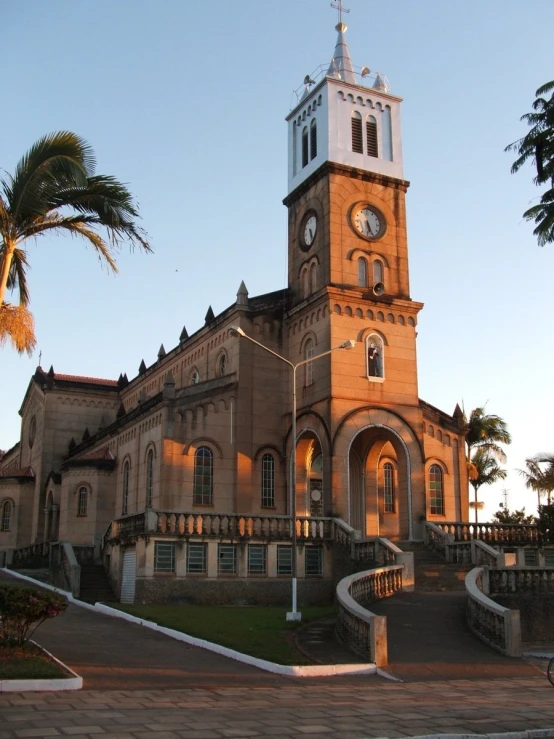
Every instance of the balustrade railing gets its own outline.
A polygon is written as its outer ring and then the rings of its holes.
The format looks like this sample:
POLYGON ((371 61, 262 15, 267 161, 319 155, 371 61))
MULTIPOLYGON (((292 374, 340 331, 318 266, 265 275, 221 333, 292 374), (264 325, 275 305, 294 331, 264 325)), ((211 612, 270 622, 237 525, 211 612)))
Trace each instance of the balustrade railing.
POLYGON ((111 539, 123 539, 143 535, 147 533, 146 526, 146 516, 144 512, 142 513, 136 514, 117 519, 112 522, 111 531, 111 539))
POLYGON ((477 567, 470 571, 465 579, 466 591, 468 597, 466 609, 466 620, 469 627, 480 639, 499 651, 509 656, 521 656, 521 632, 519 611, 506 608, 496 603, 487 596, 488 590, 488 577, 497 571, 477 567))
POLYGON ((341 580, 337 587, 336 593, 339 606, 339 613, 336 625, 336 630, 339 637, 351 650, 373 662, 378 666, 384 666, 388 663, 386 617, 377 615, 363 607, 372 601, 389 596, 402 589, 402 565, 379 568, 351 575, 341 580))
POLYGON ((554 594, 554 570, 543 568, 508 568, 510 569, 490 570, 488 572, 490 592, 494 594, 515 593, 531 593, 554 594))
POLYGON ((489 543, 516 546, 523 546, 527 544, 537 544, 539 540, 539 532, 536 524, 507 524, 485 523, 453 522, 442 522, 432 524, 451 537, 452 542, 466 542, 476 539, 489 543))
POLYGON ((15 569, 29 567, 29 568, 48 567, 49 563, 50 542, 42 542, 13 550, 10 568, 15 569))

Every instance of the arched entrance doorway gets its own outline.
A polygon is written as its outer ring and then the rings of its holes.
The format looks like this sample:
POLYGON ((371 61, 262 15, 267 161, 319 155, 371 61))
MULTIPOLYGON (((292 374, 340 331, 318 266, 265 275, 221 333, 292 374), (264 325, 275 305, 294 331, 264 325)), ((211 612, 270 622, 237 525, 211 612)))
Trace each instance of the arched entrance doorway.
POLYGON ((397 432, 385 425, 371 425, 360 430, 353 439, 348 453, 350 525, 361 532, 362 537, 382 536, 395 540, 407 539, 411 535, 412 499, 409 455, 405 442, 397 432))

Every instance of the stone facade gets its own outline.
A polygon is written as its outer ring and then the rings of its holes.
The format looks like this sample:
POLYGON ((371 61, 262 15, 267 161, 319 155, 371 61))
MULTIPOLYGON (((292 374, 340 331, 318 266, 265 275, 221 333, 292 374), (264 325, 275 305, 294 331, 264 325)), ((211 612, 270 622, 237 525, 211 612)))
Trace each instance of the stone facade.
MULTIPOLYGON (((293 487, 301 546, 297 552, 300 597, 310 601, 329 595, 344 555, 337 548, 332 519, 341 519, 357 538, 421 539, 423 521, 467 520, 468 509, 463 417, 458 407, 452 417, 422 401, 418 395, 416 339, 418 314, 423 306, 410 297, 405 199, 409 183, 398 176, 402 167, 400 146, 392 149, 391 162, 351 151, 339 162, 341 147, 332 146, 326 159, 321 141, 315 162, 292 178, 287 197, 289 289, 251 298, 242 283, 235 302, 216 317, 209 309, 204 326, 189 337, 185 329, 173 350, 160 349, 158 360, 148 368, 142 363, 135 378, 121 375, 118 381, 69 376, 37 368, 21 406, 21 440, 4 456, 0 473, 0 549, 16 549, 37 542, 58 540, 93 547, 101 554, 114 584, 125 599, 156 600, 269 602, 286 599, 291 560, 291 491, 293 487), (296 463, 293 486, 288 482, 291 469, 293 388, 296 392, 296 463), (353 340, 353 348, 338 348, 353 340)), ((289 116, 293 137, 300 133, 306 115, 316 122, 306 146, 315 150, 317 134, 343 141, 344 152, 355 144, 350 132, 332 127, 350 125, 350 113, 335 119, 330 95, 337 93, 344 105, 386 111, 393 141, 400 142, 399 100, 381 88, 369 89, 326 76, 289 116)), ((380 119, 368 116, 367 137, 380 119)), ((288 155, 299 157, 294 141, 288 155)))

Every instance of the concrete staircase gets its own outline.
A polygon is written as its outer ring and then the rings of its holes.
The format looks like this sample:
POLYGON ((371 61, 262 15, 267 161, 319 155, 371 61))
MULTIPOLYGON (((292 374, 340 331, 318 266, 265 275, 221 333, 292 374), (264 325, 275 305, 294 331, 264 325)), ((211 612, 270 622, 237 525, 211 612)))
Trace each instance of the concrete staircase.
POLYGON ((398 546, 405 551, 412 551, 414 555, 415 591, 431 592, 463 591, 465 587, 464 582, 466 574, 472 569, 473 565, 469 564, 453 564, 447 563, 435 552, 429 548, 422 542, 397 542, 398 546))
POLYGON ((115 602, 117 601, 109 580, 102 565, 82 564, 81 567, 80 592, 79 599, 89 603, 102 602, 115 602))

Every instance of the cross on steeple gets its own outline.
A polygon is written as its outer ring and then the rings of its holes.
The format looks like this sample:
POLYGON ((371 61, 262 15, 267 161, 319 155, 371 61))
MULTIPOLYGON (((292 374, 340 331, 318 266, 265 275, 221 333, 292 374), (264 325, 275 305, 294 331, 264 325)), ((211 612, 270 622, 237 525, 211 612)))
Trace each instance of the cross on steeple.
POLYGON ((336 0, 336 2, 332 2, 330 6, 338 10, 339 25, 341 22, 342 24, 342 13, 348 13, 351 11, 348 9, 344 8, 342 4, 342 0, 336 0))

